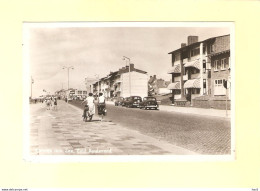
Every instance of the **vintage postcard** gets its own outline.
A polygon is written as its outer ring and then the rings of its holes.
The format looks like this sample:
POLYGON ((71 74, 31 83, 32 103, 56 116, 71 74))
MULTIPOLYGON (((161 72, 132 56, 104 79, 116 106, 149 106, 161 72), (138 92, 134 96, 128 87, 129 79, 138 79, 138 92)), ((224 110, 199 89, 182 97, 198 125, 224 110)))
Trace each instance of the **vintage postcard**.
POLYGON ((23 27, 24 101, 24 156, 26 160, 73 161, 146 161, 199 160, 235 160, 234 119, 234 54, 234 23, 230 22, 76 22, 56 23, 23 23, 23 27))

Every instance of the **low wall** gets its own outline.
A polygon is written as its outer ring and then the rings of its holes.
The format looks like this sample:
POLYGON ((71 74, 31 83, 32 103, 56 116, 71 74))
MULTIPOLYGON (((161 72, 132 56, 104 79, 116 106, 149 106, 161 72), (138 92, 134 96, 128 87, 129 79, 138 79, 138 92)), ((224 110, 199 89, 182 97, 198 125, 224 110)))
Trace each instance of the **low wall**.
MULTIPOLYGON (((220 109, 225 110, 226 108, 226 100, 198 100, 194 99, 193 102, 193 107, 205 108, 209 108, 220 109)), ((227 100, 227 109, 230 110, 231 106, 231 101, 229 100, 227 100)))

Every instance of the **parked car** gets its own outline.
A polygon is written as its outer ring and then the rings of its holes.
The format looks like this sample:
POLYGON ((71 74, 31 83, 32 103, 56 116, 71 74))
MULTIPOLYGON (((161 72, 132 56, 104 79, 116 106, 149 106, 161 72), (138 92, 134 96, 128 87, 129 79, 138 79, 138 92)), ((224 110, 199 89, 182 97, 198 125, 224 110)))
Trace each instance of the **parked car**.
POLYGON ((155 97, 150 96, 148 97, 144 97, 142 102, 140 104, 140 109, 156 109, 156 111, 159 107, 159 106, 155 97))
POLYGON ((130 96, 128 101, 126 103, 126 107, 132 108, 133 107, 139 107, 139 103, 142 102, 142 98, 139 96, 130 96))
POLYGON ((127 98, 124 98, 123 102, 122 100, 122 105, 123 107, 126 106, 127 101, 128 103, 129 97, 125 97, 127 98))
POLYGON ((124 100, 124 98, 122 97, 119 97, 115 98, 114 102, 115 106, 119 106, 122 105, 122 104, 124 100))

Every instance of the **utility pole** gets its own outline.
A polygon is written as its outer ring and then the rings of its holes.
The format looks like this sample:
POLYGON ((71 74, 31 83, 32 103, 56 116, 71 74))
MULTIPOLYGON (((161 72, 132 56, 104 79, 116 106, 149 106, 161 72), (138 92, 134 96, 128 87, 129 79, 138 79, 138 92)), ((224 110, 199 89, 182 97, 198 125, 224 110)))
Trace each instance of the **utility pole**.
POLYGON ((98 97, 99 95, 99 75, 98 74, 94 75, 97 77, 98 83, 98 97))
POLYGON ((126 60, 126 66, 127 64, 127 60, 125 59, 128 59, 129 63, 128 61, 129 65, 129 96, 131 96, 131 78, 130 73, 131 75, 130 66, 130 58, 129 58, 125 56, 123 56, 123 60, 126 60))
MULTIPOLYGON (((70 67, 63 66, 63 69, 67 69, 68 71, 68 94, 69 92, 69 69, 74 69, 74 67, 72 66, 68 66, 70 67)), ((68 103, 68 99, 67 99, 67 103, 68 103)), ((68 98, 69 96, 66 97, 68 98)))

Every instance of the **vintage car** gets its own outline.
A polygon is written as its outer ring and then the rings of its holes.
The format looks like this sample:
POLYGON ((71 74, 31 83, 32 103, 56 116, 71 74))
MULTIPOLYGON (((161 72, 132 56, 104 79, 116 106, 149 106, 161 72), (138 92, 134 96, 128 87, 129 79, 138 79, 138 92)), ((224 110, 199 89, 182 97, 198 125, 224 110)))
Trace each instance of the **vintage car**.
POLYGON ((114 99, 114 102, 115 106, 119 106, 122 105, 122 104, 124 100, 124 98, 122 97, 118 97, 114 99))
POLYGON ((139 103, 143 100, 142 99, 140 96, 130 96, 127 102, 126 103, 126 107, 132 108, 133 107, 139 107, 139 103))
POLYGON ((145 108, 143 109, 156 109, 156 111, 159 107, 159 106, 155 97, 151 97, 152 96, 148 97, 144 97, 142 102, 140 104, 139 108, 141 109, 145 108))
POLYGON ((121 105, 124 107, 125 107, 127 102, 128 102, 129 98, 130 97, 125 97, 127 98, 123 98, 125 99, 123 100, 121 105))

